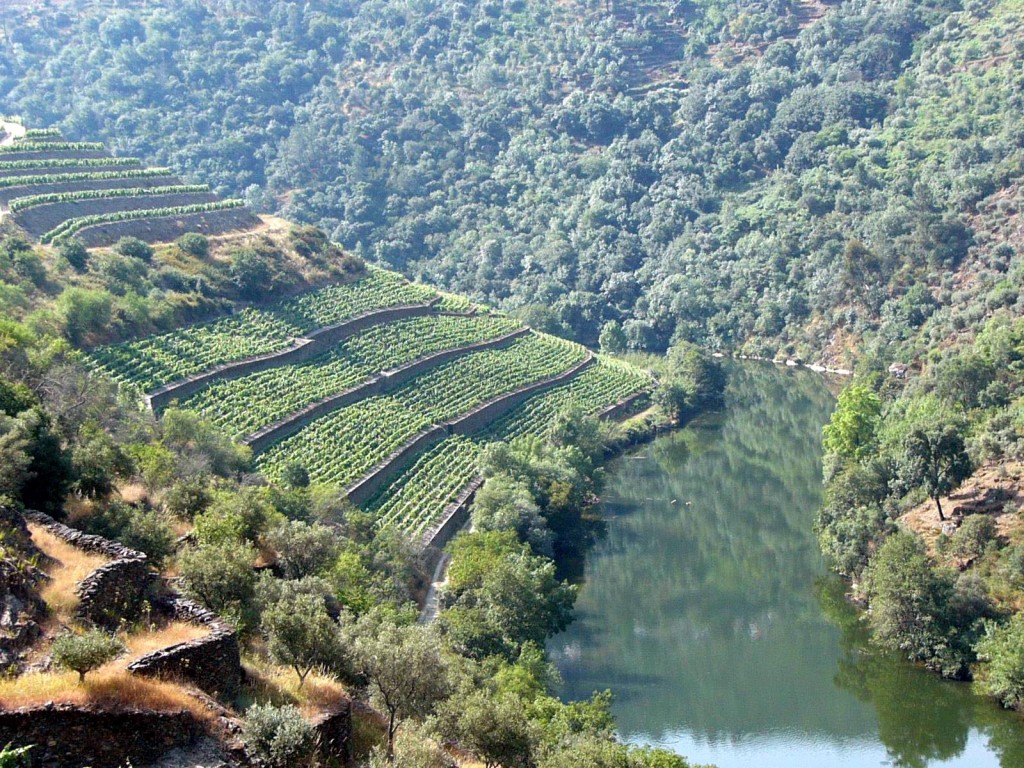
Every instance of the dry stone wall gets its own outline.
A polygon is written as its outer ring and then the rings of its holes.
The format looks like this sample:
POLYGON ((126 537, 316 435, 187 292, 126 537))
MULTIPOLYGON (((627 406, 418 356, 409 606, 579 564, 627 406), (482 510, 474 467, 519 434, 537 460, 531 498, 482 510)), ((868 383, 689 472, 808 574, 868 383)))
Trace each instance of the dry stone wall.
POLYGON ((210 633, 203 637, 169 646, 142 657, 128 666, 129 671, 140 676, 177 678, 189 681, 207 693, 225 700, 232 700, 237 694, 241 685, 242 673, 237 632, 212 612, 179 595, 173 595, 158 606, 175 619, 209 627, 210 633))
POLYGON ((50 703, 43 706, 0 712, 0 745, 7 744, 17 747, 33 745, 29 755, 30 765, 51 768, 118 768, 129 764, 144 765, 154 762, 172 749, 192 745, 203 733, 203 729, 190 712, 110 711, 68 704, 56 705, 50 703))
POLYGON ((103 537, 87 534, 67 526, 40 512, 30 511, 25 513, 26 519, 44 527, 52 534, 78 549, 110 557, 112 561, 97 568, 74 588, 80 601, 76 611, 78 619, 114 630, 124 621, 133 621, 140 617, 155 584, 155 576, 150 569, 146 555, 103 537))

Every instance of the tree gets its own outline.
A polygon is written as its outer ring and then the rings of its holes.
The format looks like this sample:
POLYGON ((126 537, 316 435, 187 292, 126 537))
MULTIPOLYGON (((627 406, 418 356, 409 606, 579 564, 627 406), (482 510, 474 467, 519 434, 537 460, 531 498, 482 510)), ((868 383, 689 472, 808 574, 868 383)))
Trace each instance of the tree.
POLYGON ((206 258, 209 253, 209 243, 208 238, 200 233, 193 232, 189 232, 180 236, 175 242, 178 247, 183 251, 198 258, 206 258))
POLYGON ((114 251, 122 256, 139 259, 143 261, 148 262, 152 257, 154 253, 153 249, 150 245, 138 238, 132 237, 122 237, 114 246, 114 251))
POLYGON ((77 272, 84 272, 88 264, 88 251, 81 241, 72 238, 62 242, 58 249, 59 256, 66 260, 71 267, 77 272))
POLYGON ((419 625, 399 625, 369 613, 354 623, 348 637, 355 668, 369 681, 372 702, 387 715, 387 758, 393 762, 395 733, 405 719, 426 717, 436 705, 448 697, 453 689, 451 664, 443 653, 437 636, 430 628, 419 625))
POLYGON ((282 471, 281 478, 283 483, 287 486, 294 489, 308 487, 310 483, 310 479, 308 471, 304 466, 296 462, 289 462, 282 471))
POLYGON ((270 293, 273 287, 271 284, 272 278, 271 270, 259 253, 251 249, 239 249, 232 254, 230 268, 231 279, 238 288, 240 294, 244 299, 257 300, 270 293))
POLYGON ((51 649, 54 662, 65 668, 78 672, 80 684, 84 682, 87 673, 103 665, 125 651, 125 645, 119 640, 97 629, 81 634, 64 634, 55 639, 51 649))
POLYGON ((318 523, 311 523, 295 520, 283 524, 271 530, 266 537, 267 544, 277 553, 277 561, 286 579, 297 579, 325 571, 336 559, 342 546, 337 530, 318 523))
POLYGON ((244 624, 247 617, 251 614, 255 593, 256 575, 253 569, 257 551, 251 545, 232 541, 225 541, 186 549, 179 557, 178 564, 186 592, 211 610, 244 624))
POLYGON ((939 497, 950 493, 972 474, 973 467, 960 432, 955 427, 946 426, 927 431, 923 429, 914 429, 906 439, 904 454, 904 478, 913 486, 924 486, 930 498, 935 502, 940 520, 945 520, 939 497))
POLYGON ((335 661, 339 647, 338 625, 328 615, 322 597, 312 594, 300 594, 289 600, 280 600, 265 612, 262 621, 262 627, 268 638, 270 652, 275 661, 290 667, 298 674, 300 690, 310 671, 317 666, 328 666, 335 661))
POLYGON ((303 716, 297 707, 290 705, 279 707, 269 704, 255 704, 248 709, 243 720, 242 735, 248 749, 266 765, 276 768, 286 768, 300 764, 311 755, 315 746, 315 729, 303 716))
POLYGON ((474 498, 472 509, 472 522, 477 531, 513 530, 521 540, 528 542, 535 552, 549 556, 553 554, 552 536, 528 487, 523 483, 512 480, 506 476, 496 476, 487 479, 474 498))
POLYGON ((627 341, 625 333, 623 332, 621 324, 615 321, 608 321, 604 325, 601 330, 599 337, 599 343, 601 351, 608 354, 620 354, 626 351, 627 341))
POLYGON ((1024 613, 1017 613, 1006 624, 986 623, 984 636, 977 643, 976 648, 979 659, 985 663, 981 670, 979 685, 984 692, 996 698, 1006 707, 1021 710, 1024 706, 1024 613))
POLYGON ((875 448, 876 432, 881 416, 882 403, 880 398, 869 386, 862 384, 852 384, 844 389, 839 395, 837 405, 828 425, 824 427, 824 447, 827 452, 846 459, 859 460, 867 456, 875 448))
POLYGON ((473 690, 453 697, 440 707, 440 716, 446 737, 456 740, 459 745, 481 759, 487 768, 527 768, 533 764, 533 754, 539 734, 527 718, 522 700, 509 693, 496 693, 486 690, 473 690))

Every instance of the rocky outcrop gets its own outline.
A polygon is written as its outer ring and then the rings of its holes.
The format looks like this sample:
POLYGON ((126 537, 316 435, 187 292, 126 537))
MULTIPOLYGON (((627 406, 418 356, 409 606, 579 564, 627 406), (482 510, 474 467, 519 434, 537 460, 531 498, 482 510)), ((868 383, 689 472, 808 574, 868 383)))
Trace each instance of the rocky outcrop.
POLYGON ((38 595, 37 586, 45 577, 33 564, 39 554, 32 542, 22 516, 10 508, 0 507, 0 673, 16 668, 20 652, 29 647, 39 636, 41 630, 36 620, 45 612, 45 605, 38 595))

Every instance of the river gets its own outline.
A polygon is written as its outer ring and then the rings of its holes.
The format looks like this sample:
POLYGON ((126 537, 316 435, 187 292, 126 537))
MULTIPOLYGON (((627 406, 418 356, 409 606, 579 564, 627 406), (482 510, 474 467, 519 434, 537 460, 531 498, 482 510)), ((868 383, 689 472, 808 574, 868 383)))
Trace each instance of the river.
POLYGON ((612 462, 602 504, 608 531, 588 554, 574 624, 548 646, 564 680, 561 695, 566 700, 585 698, 595 690, 612 689, 620 737, 629 742, 667 747, 698 763, 712 763, 722 768, 858 768, 883 765, 975 768, 1024 766, 1024 720, 971 693, 969 685, 943 682, 871 647, 855 612, 843 601, 843 583, 827 574, 811 528, 821 495, 820 435, 835 402, 820 375, 752 364, 733 364, 726 409, 612 462))

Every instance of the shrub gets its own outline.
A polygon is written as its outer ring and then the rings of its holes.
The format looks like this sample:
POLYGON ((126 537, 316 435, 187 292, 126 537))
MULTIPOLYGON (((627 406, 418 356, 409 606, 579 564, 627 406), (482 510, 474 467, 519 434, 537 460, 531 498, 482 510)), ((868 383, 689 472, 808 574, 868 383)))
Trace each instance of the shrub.
POLYGON ((950 538, 948 551, 953 557, 968 558, 978 557, 984 552, 986 547, 996 537, 996 525, 994 519, 988 515, 982 514, 976 514, 966 518, 960 527, 950 538))
POLYGON ((312 753, 315 743, 315 733, 313 728, 296 707, 289 705, 278 707, 257 704, 251 707, 246 714, 242 727, 243 737, 250 752, 269 766, 280 768, 298 764, 312 753))
POLYGON ((176 244, 181 250, 198 258, 204 258, 208 256, 209 252, 209 243, 208 238, 199 233, 189 232, 184 234, 176 240, 176 244))
POLYGON ((88 251, 82 242, 73 238, 65 241, 61 244, 58 250, 59 256, 66 260, 73 269, 78 272, 84 272, 88 263, 88 251))
POLYGON ((82 526, 89 532, 118 541, 127 547, 144 552, 154 564, 158 565, 173 553, 174 545, 174 536, 169 526, 160 514, 154 510, 136 507, 121 501, 114 501, 86 520, 82 526))
POLYGON ((53 660, 60 666, 79 673, 79 683, 84 682, 86 674, 111 660, 125 651, 125 646, 121 641, 99 630, 92 630, 81 635, 65 634, 54 640, 52 647, 53 660))
POLYGON ((133 237, 123 237, 114 245, 114 250, 122 256, 138 258, 144 261, 149 261, 153 255, 153 251, 152 247, 140 239, 133 237))

